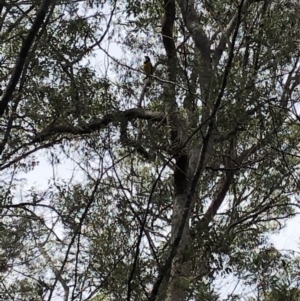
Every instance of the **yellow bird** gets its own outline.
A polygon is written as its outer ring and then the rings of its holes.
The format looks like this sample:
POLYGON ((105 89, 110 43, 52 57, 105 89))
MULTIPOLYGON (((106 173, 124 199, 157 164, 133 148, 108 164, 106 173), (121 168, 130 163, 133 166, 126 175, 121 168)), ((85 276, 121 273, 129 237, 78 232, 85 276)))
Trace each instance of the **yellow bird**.
POLYGON ((149 74, 150 75, 152 75, 154 70, 153 71, 153 67, 151 62, 149 56, 145 56, 145 60, 143 66, 144 71, 147 76, 147 78, 150 78, 149 74))

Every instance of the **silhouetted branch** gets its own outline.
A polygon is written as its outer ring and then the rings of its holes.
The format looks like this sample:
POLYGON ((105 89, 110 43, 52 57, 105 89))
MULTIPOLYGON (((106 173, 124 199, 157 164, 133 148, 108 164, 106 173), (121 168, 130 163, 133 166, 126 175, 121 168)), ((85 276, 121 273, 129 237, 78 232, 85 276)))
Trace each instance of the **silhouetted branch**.
POLYGON ((49 6, 54 2, 51 0, 44 0, 41 5, 34 21, 31 28, 28 33, 28 34, 23 43, 16 61, 14 69, 6 89, 5 89, 4 93, 0 102, 0 117, 4 114, 6 108, 11 99, 13 93, 16 87, 23 70, 25 63, 31 47, 36 36, 39 30, 43 23, 43 21, 47 13, 49 6))
POLYGON ((63 125, 59 125, 51 124, 30 140, 30 144, 35 143, 42 142, 46 140, 52 136, 58 134, 68 134, 79 135, 92 133, 92 132, 103 129, 111 123, 121 123, 125 121, 131 121, 137 119, 157 121, 162 121, 164 117, 164 114, 160 112, 155 112, 147 110, 141 108, 131 109, 124 111, 120 111, 113 113, 106 114, 102 118, 97 121, 92 122, 82 127, 76 126, 63 125))

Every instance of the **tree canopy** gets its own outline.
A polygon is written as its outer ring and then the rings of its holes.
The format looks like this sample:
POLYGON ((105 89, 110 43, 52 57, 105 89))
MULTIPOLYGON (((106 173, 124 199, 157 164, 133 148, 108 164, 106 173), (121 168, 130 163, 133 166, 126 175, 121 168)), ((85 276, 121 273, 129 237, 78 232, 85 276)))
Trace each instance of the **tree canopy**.
POLYGON ((244 290, 240 294, 227 290, 226 300, 298 300, 299 259, 297 254, 276 250, 269 240, 269 235, 282 229, 288 219, 298 214, 300 116, 299 112, 300 56, 300 7, 298 1, 272 0, 204 0, 128 0, 50 1, 2 0, 0 4, 0 71, 2 94, 0 101, 0 168, 1 174, 0 219, 0 300, 97 301, 119 300, 154 301, 221 301, 225 294, 220 281, 234 280, 244 290), (155 71, 151 78, 145 76, 142 66, 145 56, 149 56, 155 71))

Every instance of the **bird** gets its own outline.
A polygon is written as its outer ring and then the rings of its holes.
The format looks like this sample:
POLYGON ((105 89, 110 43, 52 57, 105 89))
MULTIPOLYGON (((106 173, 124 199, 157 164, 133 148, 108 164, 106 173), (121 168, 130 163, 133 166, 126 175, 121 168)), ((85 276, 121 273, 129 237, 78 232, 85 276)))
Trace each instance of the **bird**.
POLYGON ((150 75, 154 74, 153 73, 153 67, 150 59, 149 56, 145 56, 145 60, 143 66, 144 71, 147 76, 147 78, 150 78, 150 75))

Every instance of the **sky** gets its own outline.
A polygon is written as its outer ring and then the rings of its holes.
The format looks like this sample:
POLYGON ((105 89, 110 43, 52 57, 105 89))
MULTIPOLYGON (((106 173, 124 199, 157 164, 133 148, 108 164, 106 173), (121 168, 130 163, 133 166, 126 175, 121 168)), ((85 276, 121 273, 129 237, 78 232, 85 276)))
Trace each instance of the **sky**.
MULTIPOLYGON (((299 242, 300 217, 297 216, 292 218, 286 222, 286 226, 278 233, 270 236, 270 240, 274 245, 274 247, 280 251, 300 251, 299 242)), ((37 187, 42 190, 48 188, 48 179, 52 177, 53 172, 51 167, 45 156, 40 157, 40 164, 32 171, 23 175, 26 179, 26 186, 23 188, 37 187)), ((235 294, 239 294, 245 298, 251 296, 252 292, 250 287, 244 287, 239 279, 231 276, 227 277, 221 276, 220 279, 215 281, 216 287, 220 294, 221 299, 226 300, 228 299, 228 295, 235 294)), ((63 178, 67 178, 71 177, 74 166, 71 161, 64 164, 58 165, 55 169, 56 174, 63 178)), ((83 175, 79 176, 79 178, 83 175)))
POLYGON ((300 234, 299 228, 300 230, 300 217, 296 216, 288 221, 286 227, 279 232, 281 233, 271 235, 271 241, 273 242, 274 246, 280 250, 289 250, 300 251, 300 242, 299 238, 300 234))
MULTIPOLYGON (((300 216, 297 216, 290 219, 286 222, 286 225, 279 233, 270 235, 271 242, 275 245, 274 246, 280 250, 289 250, 300 251, 299 228, 300 230, 300 216)), ((40 163, 36 166, 34 170, 22 175, 22 177, 26 178, 25 191, 27 187, 28 188, 35 187, 42 190, 48 187, 48 181, 50 177, 52 177, 53 173, 52 169, 45 157, 40 156, 39 159, 40 163)), ((57 174, 64 178, 68 178, 72 175, 75 165, 70 161, 65 164, 58 165, 55 169, 57 174)))
MULTIPOLYGON (((286 222, 286 227, 277 234, 271 235, 270 240, 278 250, 290 250, 299 251, 299 241, 300 217, 295 217, 286 222)), ((40 162, 33 171, 22 175, 26 179, 26 183, 23 188, 25 192, 27 188, 36 187, 41 190, 48 188, 48 180, 53 176, 53 171, 49 163, 44 156, 40 155, 38 158, 40 162)), ((69 162, 59 165, 55 168, 55 172, 63 178, 68 178, 72 175, 75 163, 69 162)), ((109 59, 105 54, 100 51, 97 51, 97 57, 90 59, 90 63, 97 69, 98 68, 100 73, 102 67, 109 65, 109 59)), ((108 50, 111 56, 115 57, 116 59, 120 59, 124 56, 121 50, 116 44, 109 45, 106 40, 107 45, 102 45, 103 48, 108 50)), ((229 293, 236 291, 236 287, 237 281, 229 280, 223 282, 221 290, 224 297, 229 293)), ((136 68, 139 66, 134 66, 132 67, 136 68)))
MULTIPOLYGON (((286 226, 278 233, 270 236, 270 240, 278 250, 283 251, 290 250, 299 251, 299 241, 300 217, 296 216, 286 222, 286 226)), ((39 161, 39 165, 36 166, 34 170, 22 175, 26 179, 26 183, 23 187, 25 193, 27 187, 28 188, 35 187, 41 190, 48 188, 48 181, 53 175, 53 171, 46 156, 40 155, 38 157, 39 161)), ((226 279, 221 279, 219 289, 222 298, 226 299, 228 294, 239 293, 243 293, 243 287, 238 279, 230 278, 226 279)), ((55 167, 55 174, 67 179, 71 177, 76 163, 69 161, 55 167)), ((93 65, 100 70, 104 64, 109 66, 109 58, 104 55, 101 51, 97 51, 98 56, 89 60, 93 65)), ((113 44, 108 47, 104 47, 110 51, 110 55, 118 59, 122 59, 122 52, 118 46, 113 44)), ((83 176, 78 174, 79 179, 83 176)))

